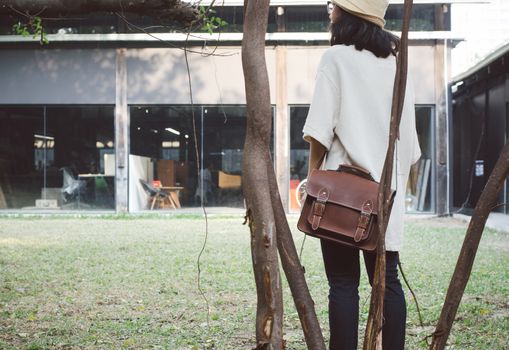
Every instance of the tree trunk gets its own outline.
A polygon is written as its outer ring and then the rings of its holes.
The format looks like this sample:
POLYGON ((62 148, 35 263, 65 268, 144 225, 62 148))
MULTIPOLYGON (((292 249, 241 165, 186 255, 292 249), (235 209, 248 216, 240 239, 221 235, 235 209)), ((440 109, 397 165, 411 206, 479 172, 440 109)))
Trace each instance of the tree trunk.
POLYGON ((4 0, 0 6, 0 14, 14 14, 16 10, 31 16, 48 17, 65 17, 71 15, 80 15, 96 12, 115 12, 130 13, 146 15, 151 15, 157 18, 174 19, 178 20, 183 23, 190 23, 197 19, 197 12, 196 8, 179 0, 131 0, 127 1, 111 0, 74 0, 70 1, 60 0, 4 0))
POLYGON ((377 254, 374 277, 371 294, 370 306, 363 347, 364 350, 382 350, 382 325, 384 304, 386 259, 385 254, 385 235, 391 208, 390 197, 393 169, 394 152, 396 139, 399 132, 399 127, 404 103, 407 75, 408 33, 413 0, 405 0, 404 5, 403 27, 402 29, 400 50, 397 60, 397 66, 393 91, 393 97, 390 122, 390 126, 388 148, 380 182, 380 190, 378 196, 378 224, 380 235, 376 250, 377 254))
POLYGON ((283 269, 287 278, 294 301, 298 313, 308 349, 313 350, 325 350, 325 345, 322 333, 317 319, 313 300, 310 294, 305 278, 303 269, 301 265, 290 228, 282 204, 273 167, 269 165, 268 169, 270 186, 271 200, 275 218, 277 230, 277 243, 283 269))
POLYGON ((431 343, 430 350, 440 350, 444 349, 454 321, 459 305, 470 276, 476 254, 487 219, 494 206, 499 192, 509 172, 509 142, 506 142, 504 147, 475 207, 473 215, 470 221, 460 254, 450 283, 448 289, 445 301, 431 343))
POLYGON ((271 166, 269 145, 272 114, 270 102, 269 85, 265 59, 265 34, 268 18, 269 0, 245 0, 244 7, 244 35, 242 43, 242 60, 245 82, 247 109, 247 127, 243 163, 243 189, 247 207, 247 216, 251 233, 251 245, 253 265, 257 292, 257 305, 256 328, 257 349, 279 350, 284 348, 282 336, 282 294, 277 251, 277 239, 276 226, 271 203, 271 197, 269 189, 268 167, 271 166))

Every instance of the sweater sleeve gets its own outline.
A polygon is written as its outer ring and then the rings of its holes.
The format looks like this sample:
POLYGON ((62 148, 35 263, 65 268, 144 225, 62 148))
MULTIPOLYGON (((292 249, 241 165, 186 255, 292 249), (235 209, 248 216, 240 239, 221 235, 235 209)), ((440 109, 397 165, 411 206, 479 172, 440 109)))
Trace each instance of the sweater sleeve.
POLYGON ((311 137, 321 143, 329 151, 334 137, 334 130, 339 112, 340 100, 340 95, 337 87, 331 80, 323 70, 319 70, 317 74, 312 102, 309 110, 303 130, 303 138, 309 143, 311 137))

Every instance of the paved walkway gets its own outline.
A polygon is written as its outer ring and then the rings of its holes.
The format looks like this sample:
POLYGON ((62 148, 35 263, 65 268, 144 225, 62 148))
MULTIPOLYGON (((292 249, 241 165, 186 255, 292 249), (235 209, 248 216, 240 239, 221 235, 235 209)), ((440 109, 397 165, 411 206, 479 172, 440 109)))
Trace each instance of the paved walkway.
MULTIPOLYGON (((485 226, 495 230, 504 232, 509 233, 509 215, 500 213, 491 213, 485 226)), ((468 222, 470 222, 471 216, 460 214, 453 214, 452 217, 468 222)))
MULTIPOLYGON (((92 216, 115 215, 114 211, 74 211, 52 210, 28 210, 24 211, 14 210, 10 210, 0 212, 0 216, 18 216, 45 215, 84 216, 92 216)), ((197 206, 193 208, 185 208, 177 210, 160 210, 152 211, 146 210, 131 215, 155 215, 165 216, 196 215, 203 215, 203 210, 197 206)), ((509 233, 509 215, 498 213, 491 213, 488 219, 486 226, 493 229, 504 232, 509 233)), ((245 209, 241 208, 218 207, 206 207, 207 215, 213 216, 245 216, 245 209)), ((470 221, 471 216, 454 213, 452 217, 466 222, 470 221)), ((426 214, 407 214, 412 218, 419 218, 434 217, 434 215, 426 214)), ((297 218, 299 214, 290 212, 289 217, 297 218)))
MULTIPOLYGON (((485 226, 503 232, 509 233, 509 215, 501 213, 491 213, 485 226)), ((206 210, 208 215, 213 216, 245 216, 245 209, 241 208, 217 207, 208 207, 206 210)), ((169 211, 159 212, 163 215, 202 215, 203 213, 202 208, 185 208, 174 211, 169 211)), ((471 216, 462 214, 453 214, 452 217, 469 223, 471 216)), ((407 214, 411 218, 431 218, 437 216, 432 214, 407 214)), ((299 213, 291 213, 287 216, 298 219, 299 213)), ((154 211, 144 211, 139 214, 145 214, 154 213, 154 211)))
MULTIPOLYGON (((504 232, 509 234, 509 215, 501 213, 491 213, 487 221, 486 226, 492 229, 504 232)), ((456 218, 468 222, 470 221, 471 217, 463 214, 453 214, 453 218, 456 218)))

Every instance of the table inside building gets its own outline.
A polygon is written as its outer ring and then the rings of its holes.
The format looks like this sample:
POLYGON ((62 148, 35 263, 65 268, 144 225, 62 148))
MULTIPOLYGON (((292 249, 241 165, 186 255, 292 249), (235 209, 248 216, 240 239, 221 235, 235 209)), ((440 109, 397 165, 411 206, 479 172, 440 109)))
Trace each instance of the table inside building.
POLYGON ((181 208, 181 206, 179 198, 180 191, 184 189, 184 187, 176 186, 163 186, 158 188, 162 189, 161 190, 168 194, 169 200, 174 209, 181 208))

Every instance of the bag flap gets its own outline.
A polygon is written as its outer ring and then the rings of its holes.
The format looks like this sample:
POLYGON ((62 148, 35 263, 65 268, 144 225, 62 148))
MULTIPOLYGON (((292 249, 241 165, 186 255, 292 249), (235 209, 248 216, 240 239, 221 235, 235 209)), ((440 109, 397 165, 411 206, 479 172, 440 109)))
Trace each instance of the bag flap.
POLYGON ((373 207, 373 214, 378 215, 378 197, 379 183, 362 178, 358 176, 343 172, 328 170, 314 170, 307 181, 306 188, 307 195, 312 197, 317 198, 320 191, 327 190, 329 194, 327 201, 333 203, 351 208, 360 211, 363 205, 367 200, 371 200, 373 207))

